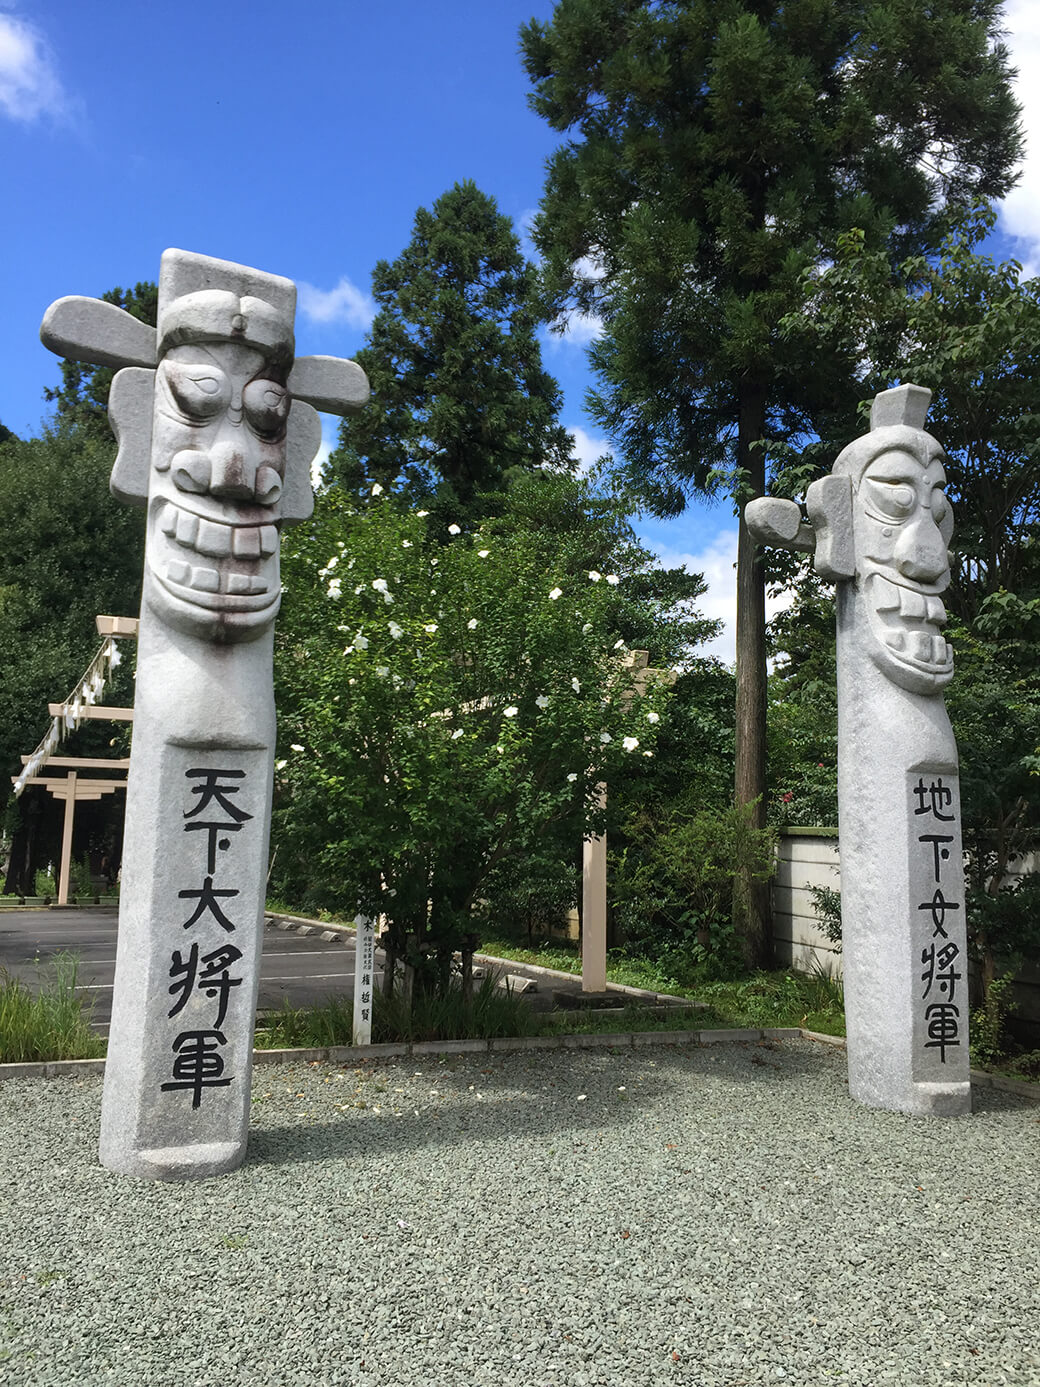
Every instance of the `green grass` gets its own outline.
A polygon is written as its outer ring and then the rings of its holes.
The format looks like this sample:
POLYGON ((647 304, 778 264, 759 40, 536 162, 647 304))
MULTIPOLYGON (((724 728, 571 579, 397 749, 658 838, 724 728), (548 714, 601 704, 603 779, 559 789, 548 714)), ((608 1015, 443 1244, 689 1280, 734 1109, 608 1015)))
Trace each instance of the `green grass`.
MULTIPOLYGON (((466 1001, 457 985, 445 996, 417 996, 410 1008, 398 993, 386 999, 380 991, 375 994, 372 1038, 375 1043, 432 1041, 476 1038, 481 1039, 531 1034, 536 1020, 522 999, 510 990, 497 987, 497 975, 490 971, 474 990, 472 1000, 466 1001)), ((324 1003, 311 1009, 296 1009, 286 1004, 255 1032, 257 1048, 318 1048, 353 1045, 353 998, 330 998, 324 1003)))
POLYGON ((73 954, 59 953, 40 968, 41 988, 35 996, 25 984, 0 969, 0 1063, 96 1058, 105 1055, 106 1042, 90 1029, 91 1006, 75 993, 78 960, 73 954))
POLYGON ((538 1024, 537 1034, 550 1036, 570 1034, 602 1034, 653 1031, 667 1032, 712 1029, 725 1025, 724 1021, 713 1009, 674 1007, 661 1008, 630 1004, 616 1010, 580 1009, 542 1013, 535 1018, 538 1024))
MULTIPOLYGON (((820 972, 806 975, 787 970, 761 972, 729 981, 703 981, 684 986, 670 976, 667 970, 650 960, 629 957, 613 950, 607 959, 607 979, 612 983, 666 993, 708 1003, 713 1020, 704 1020, 698 1028, 719 1026, 735 1028, 793 1026, 838 1036, 845 1034, 842 983, 820 972)), ((574 973, 581 973, 580 949, 577 944, 555 943, 534 950, 517 945, 516 941, 497 934, 484 934, 480 951, 499 957, 574 973)))

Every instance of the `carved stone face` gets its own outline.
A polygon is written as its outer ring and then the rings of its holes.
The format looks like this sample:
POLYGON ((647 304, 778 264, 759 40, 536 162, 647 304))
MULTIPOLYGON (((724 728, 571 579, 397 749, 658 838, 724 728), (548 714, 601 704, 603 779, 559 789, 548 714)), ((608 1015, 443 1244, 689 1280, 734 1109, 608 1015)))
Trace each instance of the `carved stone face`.
POLYGON ((914 693, 934 694, 949 682, 953 672, 953 651, 941 632, 947 617, 940 595, 950 583, 948 545, 952 532, 952 511, 944 493, 945 475, 938 447, 930 440, 918 455, 902 447, 892 447, 875 456, 862 471, 854 496, 854 532, 857 574, 871 632, 870 658, 896 684, 914 693))
POLYGON ((226 342, 173 346, 160 362, 156 372, 145 584, 146 599, 159 617, 185 633, 228 643, 256 639, 275 618, 280 601, 279 528, 290 398, 284 384, 269 375, 264 355, 252 347, 226 342))

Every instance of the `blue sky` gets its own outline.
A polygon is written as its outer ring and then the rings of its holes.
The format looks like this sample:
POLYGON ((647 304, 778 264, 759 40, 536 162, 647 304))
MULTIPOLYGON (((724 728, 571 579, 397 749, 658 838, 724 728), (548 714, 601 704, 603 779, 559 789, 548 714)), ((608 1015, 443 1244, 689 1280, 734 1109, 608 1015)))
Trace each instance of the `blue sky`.
MULTIPOLYGON (((517 53, 519 24, 552 15, 552 0, 388 0, 378 8, 351 0, 299 0, 295 7, 266 0, 109 0, 92 6, 77 0, 0 1, 0 154, 5 202, 0 278, 0 421, 22 435, 37 432, 46 410, 42 389, 56 380, 58 365, 37 339, 42 312, 53 299, 156 278, 162 249, 176 245, 287 275, 300 285, 296 343, 301 353, 351 354, 361 345, 370 315, 369 278, 376 259, 396 257, 409 239, 414 213, 461 179, 472 178, 521 229, 540 199, 545 162, 557 138, 527 107, 528 84, 517 53)), ((639 531, 664 560, 703 571, 711 586, 703 607, 729 624, 718 653, 731 659, 735 520, 727 505, 691 508, 675 522, 641 521, 639 531)), ((564 423, 575 435, 579 455, 590 459, 607 447, 584 412, 586 332, 546 342, 543 358, 565 391, 564 423)), ((1004 11, 1029 132, 1040 142, 1040 0, 1011 0, 1004 11)), ((1040 160, 1028 153, 1023 183, 1002 210, 997 254, 1013 254, 1040 273, 1040 160)))

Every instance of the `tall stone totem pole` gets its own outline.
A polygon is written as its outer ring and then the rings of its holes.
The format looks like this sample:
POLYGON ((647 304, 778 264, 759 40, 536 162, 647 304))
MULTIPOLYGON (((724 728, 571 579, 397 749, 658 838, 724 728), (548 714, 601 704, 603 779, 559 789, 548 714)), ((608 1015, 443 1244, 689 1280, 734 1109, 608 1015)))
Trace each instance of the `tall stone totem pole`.
POLYGON ((815 552, 815 569, 837 585, 838 776, 844 974, 850 1092, 867 1106, 920 1115, 956 1115, 970 1111, 965 908, 956 745, 942 695, 953 674, 953 653, 941 630, 947 618, 941 597, 950 580, 948 548, 954 522, 944 491, 943 449, 923 428, 931 392, 908 384, 879 394, 872 405, 870 432, 841 452, 830 475, 811 484, 805 500, 812 527, 803 523, 795 502, 763 497, 748 504, 747 521, 758 541, 815 552))
POLYGON ((120 445, 110 484, 118 499, 147 507, 147 531, 114 995, 102 1109, 100 1160, 115 1172, 167 1180, 209 1177, 235 1168, 245 1157, 267 863, 275 735, 272 671, 273 628, 280 601, 279 530, 307 518, 313 509, 310 469, 322 435, 316 408, 341 415, 364 404, 368 382, 356 363, 327 357, 294 358, 295 285, 287 279, 173 248, 161 257, 157 330, 102 300, 61 298, 46 311, 40 337, 52 351, 75 360, 122 367, 113 380, 108 413, 120 445))

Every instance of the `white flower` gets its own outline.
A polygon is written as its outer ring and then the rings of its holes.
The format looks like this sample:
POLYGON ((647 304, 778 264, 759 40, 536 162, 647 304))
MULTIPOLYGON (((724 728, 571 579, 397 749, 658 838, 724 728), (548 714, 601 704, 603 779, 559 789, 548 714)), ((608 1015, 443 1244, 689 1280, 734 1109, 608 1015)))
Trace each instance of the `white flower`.
POLYGON ((650 749, 643 752, 644 757, 652 758, 654 753, 650 749))
POLYGON ((423 628, 426 633, 431 634, 435 633, 437 631, 438 627, 436 623, 426 623, 423 628))
POLYGON ((548 595, 550 600, 556 601, 562 594, 563 590, 556 586, 548 595))
POLYGON ((403 634, 403 628, 397 623, 391 620, 388 624, 389 633, 394 640, 400 639, 403 634))
POLYGON ((478 624, 477 619, 471 618, 467 624, 467 629, 472 631, 476 629, 478 624))
POLYGON ((377 666, 375 671, 377 676, 381 678, 384 678, 388 676, 390 672, 388 666, 377 666))
POLYGON ((490 551, 487 548, 482 550, 478 551, 478 556, 483 559, 489 556, 490 551))
POLYGON ((577 773, 572 772, 567 775, 566 779, 570 783, 574 783, 578 778, 577 773))
POLYGON ((623 639, 619 639, 614 645, 613 649, 618 650, 625 648, 625 643, 623 639))
POLYGON ((288 762, 284 759, 275 762, 275 770, 280 771, 285 768, 288 762))
POLYGON ((402 547, 405 548, 413 547, 411 541, 406 539, 407 540, 402 541, 402 547))
POLYGON ((605 745, 611 743, 612 739, 611 734, 604 731, 600 733, 599 739, 601 743, 605 745))
POLYGON ((452 523, 448 528, 448 533, 454 536, 461 533, 461 527, 457 524, 452 523))
POLYGON ((591 623, 587 622, 583 625, 582 632, 583 634, 587 634, 591 632, 593 628, 591 623))
POLYGON ((603 576, 596 570, 592 570, 588 572, 589 579, 593 582, 600 582, 603 576))
POLYGON ((354 649, 353 645, 349 645, 344 648, 342 654, 346 656, 353 653, 354 649))
POLYGON ((660 716, 656 711, 652 711, 646 714, 646 720, 654 725, 660 721, 660 716))
POLYGON ((355 597, 365 591, 364 585, 357 585, 354 590, 355 597))
POLYGON ((519 710, 517 706, 511 705, 504 710, 504 716, 508 718, 513 718, 518 714, 519 710))
POLYGON ((371 585, 373 589, 385 595, 388 590, 387 580, 383 578, 378 578, 372 581, 371 585))
POLYGON ((611 574, 606 576, 606 581, 609 585, 614 586, 618 585, 620 580, 616 574, 611 574))
POLYGON ((425 518, 430 513, 426 510, 420 510, 416 513, 419 518, 425 518))
POLYGON ((580 681, 575 676, 571 681, 571 686, 575 693, 580 693, 581 689, 580 681))
POLYGON ((301 753, 304 751, 304 747, 299 744, 290 744, 290 750, 294 752, 301 753))
POLYGON ((359 631, 354 639, 354 646, 359 650, 366 650, 369 646, 369 640, 359 631))
POLYGON ((382 494, 384 489, 381 484, 375 483, 371 489, 371 496, 378 496, 382 494))
POLYGON ((319 570, 319 575, 323 577, 328 577, 330 573, 334 570, 338 563, 339 559, 339 555, 333 555, 328 561, 327 565, 323 569, 319 570))
POLYGON ((328 583, 327 592, 330 599, 338 600, 342 597, 341 588, 341 579, 332 578, 328 583))
POLYGON ((464 735, 464 731, 461 727, 452 732, 452 740, 456 740, 464 735))
POLYGON ((539 709, 543 709, 547 707, 549 703, 549 698, 544 694, 536 697, 535 701, 536 705, 539 709))
POLYGON ((629 753, 639 747, 639 740, 633 736, 624 737, 622 744, 624 749, 629 753))

